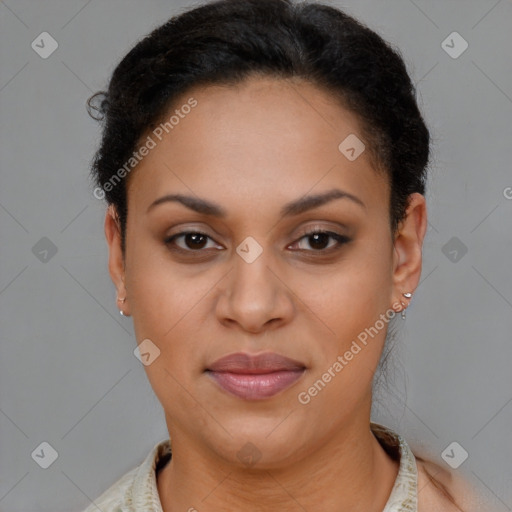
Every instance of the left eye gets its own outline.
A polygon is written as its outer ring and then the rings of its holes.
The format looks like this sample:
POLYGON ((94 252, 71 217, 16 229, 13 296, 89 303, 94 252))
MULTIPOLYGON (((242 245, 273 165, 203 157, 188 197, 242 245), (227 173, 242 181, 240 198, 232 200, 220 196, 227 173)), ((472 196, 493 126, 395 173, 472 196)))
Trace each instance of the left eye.
MULTIPOLYGON (((300 244, 302 240, 306 240, 308 244, 312 247, 314 252, 324 251, 332 248, 336 246, 336 245, 340 246, 345 243, 349 241, 349 237, 333 232, 327 231, 323 231, 315 230, 305 234, 296 242, 292 245, 300 244), (325 246, 325 245, 329 243, 329 239, 334 240, 334 244, 325 246)), ((305 250, 311 250, 306 248, 300 247, 298 249, 305 250)))

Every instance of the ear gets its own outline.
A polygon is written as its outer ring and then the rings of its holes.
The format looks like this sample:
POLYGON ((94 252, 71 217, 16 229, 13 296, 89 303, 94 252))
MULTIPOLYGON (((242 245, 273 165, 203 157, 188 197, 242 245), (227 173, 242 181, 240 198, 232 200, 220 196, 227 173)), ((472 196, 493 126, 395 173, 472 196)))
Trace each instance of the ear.
POLYGON ((125 275, 124 260, 121 245, 121 231, 119 219, 116 209, 113 205, 109 205, 106 214, 104 227, 105 231, 105 235, 109 250, 108 266, 111 278, 117 290, 117 305, 124 315, 128 317, 129 311, 129 306, 125 284, 125 275))
POLYGON ((403 305, 397 308, 394 307, 397 303, 399 306, 402 302, 407 307, 411 299, 403 296, 403 293, 409 293, 413 294, 417 287, 419 282, 422 268, 422 250, 423 242, 427 227, 427 214, 425 197, 422 194, 414 193, 409 196, 409 201, 405 217, 401 222, 395 236, 393 253, 393 308, 397 311, 404 309, 403 305))

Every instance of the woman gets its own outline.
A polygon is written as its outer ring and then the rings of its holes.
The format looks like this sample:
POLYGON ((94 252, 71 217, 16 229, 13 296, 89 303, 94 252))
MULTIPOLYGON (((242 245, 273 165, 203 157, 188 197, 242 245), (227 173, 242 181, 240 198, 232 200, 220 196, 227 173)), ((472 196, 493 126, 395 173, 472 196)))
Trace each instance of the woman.
POLYGON ((404 315, 420 279, 427 216, 424 196, 430 137, 415 100, 413 86, 400 56, 376 34, 337 9, 316 3, 296 4, 287 0, 222 0, 198 7, 168 21, 137 44, 115 69, 107 92, 92 97, 89 105, 105 118, 103 138, 93 166, 97 197, 105 197, 109 205, 105 221, 110 273, 117 290, 120 313, 133 318, 139 354, 153 389, 164 409, 170 439, 158 443, 140 466, 127 473, 86 510, 115 511, 304 510, 385 512, 470 510, 472 503, 448 473, 414 456, 404 438, 387 427, 370 422, 372 383, 383 353, 389 321, 404 315))

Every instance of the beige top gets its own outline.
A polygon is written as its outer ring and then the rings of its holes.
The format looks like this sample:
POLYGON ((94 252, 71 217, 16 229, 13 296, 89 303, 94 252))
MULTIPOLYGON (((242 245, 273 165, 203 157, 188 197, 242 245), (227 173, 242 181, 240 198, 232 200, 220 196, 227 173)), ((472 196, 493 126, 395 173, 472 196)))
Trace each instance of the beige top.
MULTIPOLYGON (((84 512, 97 512, 98 508, 103 512, 163 512, 157 488, 157 473, 169 460, 171 456, 170 440, 168 439, 156 444, 144 461, 138 466, 131 470, 118 480, 87 508, 84 512)), ((371 423, 370 428, 385 450, 393 458, 400 461, 398 474, 387 502, 382 512, 417 512, 417 481, 418 475, 415 457, 404 439, 390 429, 380 424, 371 423)))

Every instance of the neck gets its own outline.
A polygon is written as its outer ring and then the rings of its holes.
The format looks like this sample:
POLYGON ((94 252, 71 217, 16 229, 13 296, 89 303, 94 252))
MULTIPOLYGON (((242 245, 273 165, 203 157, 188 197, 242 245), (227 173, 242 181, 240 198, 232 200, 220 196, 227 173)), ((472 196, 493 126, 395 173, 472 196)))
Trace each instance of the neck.
POLYGON ((398 472, 398 463, 389 457, 370 430, 368 418, 345 426, 318 449, 293 464, 275 469, 251 469, 235 467, 205 454, 185 436, 174 433, 172 438, 173 454, 171 460, 158 476, 158 490, 164 512, 193 511, 205 512, 210 511, 248 509, 252 511, 285 510, 335 512, 381 512, 385 506, 398 472))

